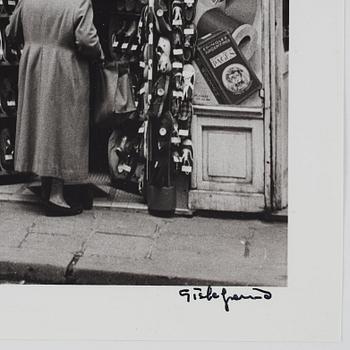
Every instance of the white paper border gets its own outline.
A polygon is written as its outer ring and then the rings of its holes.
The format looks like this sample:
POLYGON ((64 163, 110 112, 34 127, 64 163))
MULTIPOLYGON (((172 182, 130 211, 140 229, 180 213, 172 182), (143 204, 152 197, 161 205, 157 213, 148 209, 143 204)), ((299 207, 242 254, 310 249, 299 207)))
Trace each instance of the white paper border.
POLYGON ((0 338, 53 339, 184 340, 248 341, 337 341, 340 337, 341 286, 342 272, 342 226, 343 90, 343 24, 344 9, 342 0, 291 0, 290 106, 289 233, 289 288, 271 288, 273 299, 265 303, 241 303, 234 306, 230 314, 225 313, 219 303, 186 305, 177 295, 178 287, 58 287, 2 286, 0 290, 0 338))

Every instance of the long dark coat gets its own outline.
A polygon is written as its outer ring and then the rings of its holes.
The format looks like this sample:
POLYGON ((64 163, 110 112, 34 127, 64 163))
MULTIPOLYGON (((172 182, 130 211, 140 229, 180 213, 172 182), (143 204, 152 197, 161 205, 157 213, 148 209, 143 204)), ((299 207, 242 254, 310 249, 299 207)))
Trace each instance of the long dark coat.
POLYGON ((18 42, 24 39, 24 47, 19 69, 19 82, 18 115, 16 136, 15 169, 21 172, 31 172, 41 176, 54 177, 74 181, 84 180, 88 174, 89 126, 89 61, 101 58, 103 54, 93 21, 93 14, 91 0, 21 0, 10 19, 6 32, 10 41, 18 42))

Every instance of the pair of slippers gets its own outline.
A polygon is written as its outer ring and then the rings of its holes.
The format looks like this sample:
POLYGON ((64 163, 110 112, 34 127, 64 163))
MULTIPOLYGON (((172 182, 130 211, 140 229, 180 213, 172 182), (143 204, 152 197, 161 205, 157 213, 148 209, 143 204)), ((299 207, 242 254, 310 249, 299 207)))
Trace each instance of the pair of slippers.
POLYGON ((130 22, 124 21, 121 27, 116 32, 112 33, 111 38, 111 47, 112 57, 117 58, 115 59, 121 60, 123 56, 128 62, 132 61, 136 61, 139 48, 137 37, 137 24, 136 20, 130 22))
POLYGON ((185 139, 187 140, 184 140, 180 147, 181 151, 181 155, 180 155, 178 150, 173 151, 172 155, 173 161, 175 164, 176 169, 179 170, 187 175, 188 175, 192 172, 193 164, 193 148, 192 141, 189 139, 185 139))

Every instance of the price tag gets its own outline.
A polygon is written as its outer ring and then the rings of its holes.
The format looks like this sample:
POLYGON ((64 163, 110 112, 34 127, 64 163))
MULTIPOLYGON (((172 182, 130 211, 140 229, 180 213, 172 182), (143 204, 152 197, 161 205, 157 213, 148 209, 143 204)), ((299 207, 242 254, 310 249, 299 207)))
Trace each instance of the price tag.
POLYGON ((7 101, 9 102, 7 103, 9 107, 15 107, 16 106, 16 102, 12 100, 11 101, 7 101))
POLYGON ((181 129, 179 131, 179 135, 185 137, 189 136, 189 130, 181 129))
POLYGON ((181 168, 182 172, 189 173, 193 172, 192 171, 192 167, 190 166, 182 166, 181 168))
POLYGON ((118 47, 119 43, 120 42, 116 41, 114 43, 113 41, 112 47, 114 48, 118 47))
POLYGON ((5 160, 8 161, 13 160, 13 155, 12 154, 10 155, 5 155, 5 160))
POLYGON ((173 49, 173 54, 176 55, 182 55, 183 53, 183 49, 173 49))
POLYGON ((183 94, 183 93, 184 92, 180 91, 173 90, 173 97, 182 98, 183 94))
POLYGON ((182 24, 182 20, 181 19, 179 20, 173 20, 172 25, 177 26, 181 26, 182 24))
POLYGON ((145 93, 145 87, 142 87, 139 91, 139 93, 138 91, 139 95, 141 95, 145 93))
POLYGON ((121 47, 123 49, 127 49, 128 45, 128 43, 123 43, 121 47))
POLYGON ((10 5, 15 6, 16 4, 17 3, 13 0, 8 0, 8 5, 9 5, 12 6, 10 5))
POLYGON ((172 66, 173 68, 177 68, 178 69, 183 68, 183 64, 180 62, 173 62, 172 66))
POLYGON ((145 68, 146 65, 144 61, 140 61, 139 64, 139 65, 141 68, 145 68))
POLYGON ((193 35, 194 33, 194 29, 192 28, 185 28, 184 30, 184 34, 187 35, 193 35))
POLYGON ((118 165, 118 172, 121 173, 123 171, 125 171, 129 173, 131 172, 131 167, 125 164, 122 164, 118 165))
POLYGON ((134 44, 133 46, 132 44, 131 51, 133 51, 137 50, 138 46, 139 45, 134 44))

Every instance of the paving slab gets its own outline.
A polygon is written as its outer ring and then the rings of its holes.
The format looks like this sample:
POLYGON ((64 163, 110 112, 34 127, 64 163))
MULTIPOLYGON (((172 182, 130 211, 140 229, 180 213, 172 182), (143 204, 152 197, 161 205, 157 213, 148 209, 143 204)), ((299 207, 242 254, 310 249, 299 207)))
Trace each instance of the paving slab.
POLYGON ((19 281, 23 280, 30 283, 50 283, 54 284, 65 283, 66 279, 65 274, 68 267, 73 258, 73 255, 59 249, 55 249, 54 247, 44 249, 22 248, 8 248, 0 247, 0 280, 10 280, 19 281))

